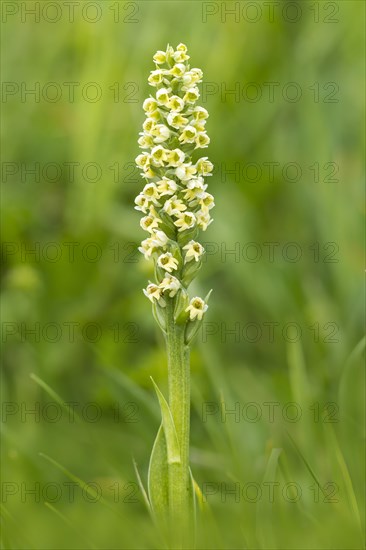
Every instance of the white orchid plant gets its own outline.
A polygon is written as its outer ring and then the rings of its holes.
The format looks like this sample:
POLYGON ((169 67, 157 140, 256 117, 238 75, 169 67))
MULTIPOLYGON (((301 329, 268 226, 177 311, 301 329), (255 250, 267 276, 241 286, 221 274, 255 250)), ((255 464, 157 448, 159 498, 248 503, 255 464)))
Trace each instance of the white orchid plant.
POLYGON ((155 91, 142 103, 146 116, 138 143, 143 152, 137 156, 136 163, 146 184, 135 200, 135 208, 143 214, 139 225, 149 234, 139 248, 146 260, 153 260, 155 269, 155 282, 150 282, 143 292, 152 303, 155 318, 166 337, 168 361, 168 379, 169 395, 167 401, 154 383, 162 413, 162 422, 152 452, 149 469, 148 494, 144 493, 153 516, 159 524, 165 526, 168 534, 174 529, 174 540, 180 539, 180 547, 191 545, 194 526, 195 495, 193 478, 189 466, 190 384, 189 345, 203 321, 209 295, 204 299, 198 296, 189 297, 188 288, 201 266, 205 248, 197 240, 200 229, 205 231, 212 221, 211 210, 214 205, 214 198, 207 190, 206 177, 212 175, 213 166, 206 156, 200 156, 198 151, 207 147, 210 141, 205 128, 209 112, 197 104, 200 94, 197 86, 202 80, 202 71, 197 68, 190 68, 186 45, 181 43, 175 49, 169 45, 165 51, 158 51, 154 56, 155 68, 150 74, 148 81, 155 91))

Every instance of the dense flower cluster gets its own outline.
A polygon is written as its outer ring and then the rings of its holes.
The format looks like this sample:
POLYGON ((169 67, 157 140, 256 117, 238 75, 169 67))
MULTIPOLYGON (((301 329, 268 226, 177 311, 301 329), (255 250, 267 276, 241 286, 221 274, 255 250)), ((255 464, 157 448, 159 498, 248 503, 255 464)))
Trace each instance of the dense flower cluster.
POLYGON ((197 84, 202 81, 202 70, 189 67, 187 47, 180 43, 175 50, 169 45, 165 51, 158 51, 154 56, 155 70, 151 71, 148 82, 154 89, 154 93, 144 101, 143 106, 146 116, 138 142, 143 152, 137 156, 136 163, 146 183, 142 191, 135 199, 135 208, 144 214, 139 224, 149 235, 143 240, 139 249, 146 259, 154 259, 156 283, 150 283, 144 291, 155 307, 164 308, 168 298, 179 297, 180 306, 175 309, 180 319, 201 320, 208 306, 203 298, 195 297, 189 301, 186 290, 200 267, 205 248, 196 240, 200 229, 205 231, 212 221, 210 211, 214 205, 214 198, 208 191, 204 178, 212 174, 213 166, 206 156, 199 157, 196 151, 207 147, 210 141, 205 129, 208 111, 196 103, 200 96, 197 84))

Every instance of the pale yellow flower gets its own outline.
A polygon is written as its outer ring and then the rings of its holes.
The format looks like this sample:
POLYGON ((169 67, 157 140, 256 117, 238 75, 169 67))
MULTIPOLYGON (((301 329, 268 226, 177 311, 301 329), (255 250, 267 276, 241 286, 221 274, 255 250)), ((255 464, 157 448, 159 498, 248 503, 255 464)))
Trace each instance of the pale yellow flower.
POLYGON ((135 205, 136 203, 135 209, 141 211, 146 214, 148 210, 150 204, 148 198, 142 194, 139 194, 135 199, 135 205))
POLYGON ((206 120, 209 116, 209 115, 208 111, 204 108, 200 106, 196 106, 193 111, 192 115, 195 120, 206 120))
POLYGON ((179 280, 175 277, 174 276, 167 272, 165 275, 165 277, 162 281, 159 286, 162 290, 164 292, 168 292, 168 297, 173 298, 177 293, 181 287, 181 284, 179 280))
POLYGON ((199 132, 195 138, 196 148, 206 148, 210 142, 210 139, 207 134, 203 132, 199 132))
POLYGON ((162 223, 160 219, 154 216, 150 215, 149 215, 142 218, 141 217, 140 224, 141 228, 151 233, 156 229, 157 229, 159 225, 157 224, 162 223))
POLYGON ((173 197, 167 200, 164 205, 164 209, 171 217, 172 215, 176 216, 187 209, 187 207, 182 200, 177 198, 177 196, 173 196, 173 197))
POLYGON ((150 148, 154 145, 154 141, 153 137, 149 134, 145 133, 144 132, 138 140, 138 142, 139 146, 143 149, 147 149, 150 148))
POLYGON ((161 69, 158 69, 151 72, 149 77, 148 78, 149 85, 156 86, 162 82, 163 77, 163 73, 161 69))
POLYGON ((173 53, 173 58, 176 63, 182 63, 187 60, 191 57, 184 52, 182 51, 177 51, 173 53))
POLYGON ((153 57, 154 62, 157 64, 164 64, 166 61, 166 52, 160 50, 156 52, 156 53, 153 57))
POLYGON ((150 98, 145 99, 143 103, 143 107, 144 111, 150 113, 156 110, 158 106, 157 102, 154 98, 148 97, 150 98))
POLYGON ((153 133, 154 138, 153 138, 155 143, 160 143, 164 142, 168 139, 170 135, 170 131, 168 127, 163 124, 157 124, 154 128, 152 133, 153 133))
POLYGON ((208 310, 208 306, 201 297, 195 297, 193 298, 192 298, 188 307, 187 307, 185 311, 190 313, 190 320, 194 320, 196 317, 198 320, 202 320, 204 313, 208 310))
POLYGON ((144 186, 142 193, 146 198, 154 204, 156 205, 160 205, 159 201, 160 195, 158 191, 157 187, 155 183, 149 183, 144 186))
POLYGON ((167 103, 167 107, 171 110, 175 112, 179 112, 183 110, 185 106, 183 99, 176 95, 172 95, 167 103))
POLYGON ((175 258, 173 256, 170 252, 167 252, 167 253, 160 255, 157 261, 157 264, 163 269, 170 273, 172 271, 177 269, 178 267, 178 260, 175 258))
POLYGON ((146 297, 147 297, 153 304, 155 300, 157 302, 163 307, 165 307, 166 303, 163 299, 162 297, 163 289, 159 286, 153 283, 149 283, 146 289, 142 289, 146 297))
POLYGON ((143 130, 148 133, 150 133, 153 129, 156 123, 156 121, 151 117, 147 117, 143 124, 143 130))
POLYGON ((168 237, 167 236, 164 232, 159 230, 160 231, 155 231, 152 235, 153 240, 156 248, 163 248, 167 245, 168 241, 168 237))
MULTIPOLYGON (((182 77, 186 71, 186 66, 182 63, 176 63, 170 71, 171 74, 177 77, 182 77)), ((179 53, 179 55, 185 55, 180 53, 179 53)))
POLYGON ((190 202, 202 197, 208 184, 204 184, 202 177, 198 177, 192 179, 187 182, 185 191, 184 192, 184 199, 190 202))
POLYGON ((199 199, 198 204, 200 205, 201 209, 203 212, 207 212, 215 206, 214 199, 214 197, 209 193, 205 192, 199 199))
POLYGON ((192 178, 192 177, 197 171, 196 167, 190 162, 188 163, 184 163, 177 167, 175 171, 176 176, 182 181, 186 181, 192 178))
POLYGON ((173 112, 173 111, 168 114, 167 119, 168 124, 174 128, 178 129, 180 128, 184 128, 188 122, 188 119, 178 112, 173 112))
POLYGON ((167 153, 167 162, 170 166, 177 167, 184 163, 185 157, 185 153, 179 149, 177 148, 167 153))
POLYGON ((169 92, 170 94, 171 90, 170 88, 160 88, 156 93, 156 98, 157 102, 161 105, 167 105, 170 99, 169 92))
POLYGON ((195 225, 196 221, 196 215, 191 212, 182 212, 176 215, 178 219, 174 222, 174 225, 179 228, 178 231, 180 232, 191 228, 195 225))
POLYGON ((183 100, 187 103, 195 103, 199 97, 200 96, 199 91, 197 87, 194 87, 187 90, 183 98, 183 100))
POLYGON ((156 185, 160 196, 169 195, 174 195, 174 193, 178 190, 178 186, 176 182, 174 180, 163 177, 156 185))
POLYGON ((135 162, 138 167, 143 169, 149 166, 150 162, 150 154, 148 153, 141 153, 143 154, 139 154, 135 159, 135 162))
POLYGON ((197 223, 198 227, 204 231, 205 231, 212 222, 213 221, 208 212, 207 211, 203 211, 201 210, 195 214, 196 216, 197 223))
POLYGON ((198 160, 195 165, 197 169, 198 174, 202 175, 203 176, 207 176, 212 175, 211 173, 213 170, 213 165, 208 159, 208 157, 203 157, 199 159, 198 160))
POLYGON ((180 136, 179 137, 179 141, 184 144, 185 143, 194 143, 197 135, 197 131, 193 126, 187 125, 183 130, 180 136))
POLYGON ((166 161, 168 151, 163 147, 160 145, 153 147, 151 151, 151 163, 155 166, 163 166, 165 161, 166 161))
POLYGON ((204 248, 203 247, 200 243, 193 240, 191 240, 188 244, 183 247, 183 250, 186 250, 185 259, 186 263, 194 259, 196 262, 200 259, 204 252, 204 248))

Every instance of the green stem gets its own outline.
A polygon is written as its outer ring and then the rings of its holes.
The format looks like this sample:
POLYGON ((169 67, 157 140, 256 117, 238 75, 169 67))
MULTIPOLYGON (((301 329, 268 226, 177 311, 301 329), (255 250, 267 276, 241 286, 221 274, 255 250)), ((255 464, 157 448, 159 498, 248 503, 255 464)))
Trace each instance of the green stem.
POLYGON ((190 410, 190 367, 189 348, 184 341, 185 325, 177 325, 174 321, 174 300, 168 300, 167 307, 167 339, 169 398, 169 403, 179 442, 181 455, 181 463, 169 465, 169 497, 170 517, 176 540, 178 529, 180 532, 180 545, 184 544, 192 528, 190 524, 190 489, 189 454, 190 410))

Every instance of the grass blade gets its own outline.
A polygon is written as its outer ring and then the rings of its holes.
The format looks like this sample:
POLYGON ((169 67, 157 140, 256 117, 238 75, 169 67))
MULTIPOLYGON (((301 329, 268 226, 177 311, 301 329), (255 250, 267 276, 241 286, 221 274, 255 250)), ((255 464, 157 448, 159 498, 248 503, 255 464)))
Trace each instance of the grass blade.
MULTIPOLYGON (((259 499, 256 510, 256 532, 261 548, 266 549, 276 548, 275 537, 273 527, 273 503, 264 499, 259 499)), ((274 482, 277 474, 279 457, 282 451, 282 448, 274 448, 271 452, 263 479, 263 483, 268 482, 274 482)))

